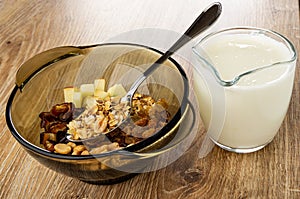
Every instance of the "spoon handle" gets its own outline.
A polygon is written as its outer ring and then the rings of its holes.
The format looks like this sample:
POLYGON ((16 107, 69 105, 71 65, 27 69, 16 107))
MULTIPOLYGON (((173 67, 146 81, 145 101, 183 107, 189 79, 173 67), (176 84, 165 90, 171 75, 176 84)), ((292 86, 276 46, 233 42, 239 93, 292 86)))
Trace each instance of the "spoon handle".
POLYGON ((222 10, 222 5, 218 2, 216 2, 211 5, 204 10, 197 18, 193 23, 179 39, 171 46, 169 50, 164 53, 157 61, 144 72, 144 76, 147 77, 161 64, 166 60, 176 51, 195 37, 212 25, 220 15, 222 10))
MULTIPOLYGON (((167 51, 144 72, 132 85, 126 96, 125 96, 120 100, 123 101, 130 101, 130 104, 133 95, 140 85, 153 71, 157 69, 160 64, 161 64, 171 56, 171 55, 185 44, 195 37, 200 33, 212 25, 220 15, 222 10, 221 3, 217 2, 211 5, 204 10, 197 18, 193 23, 179 39, 172 45, 168 51, 167 51)), ((182 67, 177 69, 182 70, 182 67)))

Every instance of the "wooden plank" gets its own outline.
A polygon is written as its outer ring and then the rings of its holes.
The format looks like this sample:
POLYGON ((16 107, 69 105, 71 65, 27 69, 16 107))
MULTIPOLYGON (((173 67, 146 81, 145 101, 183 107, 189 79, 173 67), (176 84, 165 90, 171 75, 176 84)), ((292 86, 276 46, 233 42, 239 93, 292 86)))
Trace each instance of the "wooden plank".
MULTIPOLYGON (((195 18, 203 8, 213 1, 176 0, 155 1, 137 0, 125 1, 119 0, 87 1, 55 0, 51 1, 3 0, 0 4, 0 70, 1 92, 0 105, 1 110, 0 129, 0 198, 155 198, 159 199, 166 198, 283 198, 288 199, 300 197, 300 72, 298 63, 292 99, 288 113, 280 130, 273 142, 263 149, 257 152, 249 154, 234 154, 215 147, 207 157, 199 160, 197 155, 201 144, 197 139, 190 149, 177 161, 165 168, 155 172, 141 174, 123 183, 106 186, 91 185, 62 175, 48 169, 29 156, 10 134, 6 126, 4 113, 7 99, 14 85, 15 75, 19 65, 32 56, 49 48, 66 45, 82 45, 100 43, 118 34, 135 29, 144 28, 158 28, 172 30, 178 32, 183 32, 195 18)), ((206 34, 212 31, 233 26, 255 26, 275 30, 288 37, 299 49, 300 45, 299 20, 299 2, 295 0, 250 0, 246 1, 220 0, 223 5, 223 12, 220 20, 206 34)))

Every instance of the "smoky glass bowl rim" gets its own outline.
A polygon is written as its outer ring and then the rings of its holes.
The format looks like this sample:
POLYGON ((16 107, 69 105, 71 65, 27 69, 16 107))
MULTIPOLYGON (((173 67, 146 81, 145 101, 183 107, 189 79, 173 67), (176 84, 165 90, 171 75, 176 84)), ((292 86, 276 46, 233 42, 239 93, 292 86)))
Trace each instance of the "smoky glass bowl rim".
POLYGON ((285 36, 273 30, 258 27, 250 26, 234 26, 236 27, 231 27, 216 31, 213 32, 200 39, 192 48, 192 52, 207 65, 208 65, 210 70, 212 71, 216 78, 219 84, 225 87, 234 85, 243 77, 250 74, 281 64, 290 63, 295 62, 298 56, 297 51, 293 43, 285 36), (199 47, 201 43, 205 42, 215 36, 218 36, 224 33, 225 34, 236 34, 236 32, 248 32, 246 31, 250 32, 265 35, 269 34, 281 40, 282 44, 283 42, 292 54, 290 58, 289 59, 277 62, 267 65, 252 69, 235 76, 232 80, 224 80, 220 75, 217 69, 198 52, 197 47, 199 47))
MULTIPOLYGON (((15 85, 8 99, 5 112, 6 122, 9 129, 14 138, 26 149, 34 153, 45 157, 46 158, 52 158, 60 160, 78 161, 79 160, 88 160, 106 157, 117 154, 122 155, 138 157, 149 157, 158 155, 167 151, 179 144, 185 138, 182 138, 174 144, 162 150, 156 151, 152 153, 151 151, 143 153, 138 151, 148 146, 157 141, 169 132, 172 127, 175 127, 178 122, 181 121, 181 116, 180 112, 182 109, 182 112, 186 111, 188 107, 194 112, 195 111, 191 103, 188 99, 189 87, 188 78, 184 70, 180 64, 176 60, 169 56, 168 60, 173 64, 174 64, 183 78, 184 92, 183 98, 181 104, 181 106, 170 122, 165 126, 158 132, 152 136, 138 143, 131 146, 116 150, 96 154, 80 156, 82 155, 67 155, 55 153, 49 151, 40 147, 39 147, 25 139, 17 130, 14 126, 11 115, 11 109, 14 98, 18 90, 22 89, 16 85, 15 85), (149 142, 149 138, 153 138, 153 140, 149 142), (178 113, 180 118, 175 118, 178 117, 178 113)), ((127 45, 135 47, 144 48, 151 51, 158 53, 162 56, 163 52, 155 48, 144 45, 132 43, 127 43, 117 42, 115 43, 105 43, 83 46, 72 46, 70 47, 85 48, 89 48, 105 46, 112 45, 127 45)), ((52 62, 48 65, 51 66, 52 62)), ((39 54, 33 55, 38 56, 39 54)), ((40 71, 35 71, 36 73, 40 71)), ((32 74, 31 78, 34 76, 32 74)))

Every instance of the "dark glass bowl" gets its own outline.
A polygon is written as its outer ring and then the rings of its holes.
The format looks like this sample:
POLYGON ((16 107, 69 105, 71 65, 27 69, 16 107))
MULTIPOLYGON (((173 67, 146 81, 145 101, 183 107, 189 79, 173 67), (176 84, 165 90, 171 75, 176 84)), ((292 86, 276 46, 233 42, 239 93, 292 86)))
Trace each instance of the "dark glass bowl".
POLYGON ((170 58, 149 77, 139 88, 138 93, 148 94, 155 98, 165 98, 169 105, 168 111, 172 117, 167 125, 150 137, 136 144, 118 150, 97 154, 82 156, 65 155, 53 153, 46 150, 40 145, 40 125, 39 112, 48 111, 53 105, 64 102, 63 88, 71 85, 78 86, 84 83, 93 83, 93 79, 102 78, 107 80, 108 87, 121 82, 127 91, 136 78, 163 53, 148 47, 133 44, 111 43, 81 47, 58 47, 39 54, 30 59, 21 66, 16 77, 16 84, 7 103, 6 114, 7 124, 12 134, 31 156, 47 167, 64 174, 87 182, 101 184, 109 184, 122 181, 138 173, 147 172, 159 169, 173 162, 184 152, 191 142, 194 136, 192 132, 198 121, 198 116, 194 110, 195 102, 189 91, 188 77, 182 68, 174 59, 170 58))

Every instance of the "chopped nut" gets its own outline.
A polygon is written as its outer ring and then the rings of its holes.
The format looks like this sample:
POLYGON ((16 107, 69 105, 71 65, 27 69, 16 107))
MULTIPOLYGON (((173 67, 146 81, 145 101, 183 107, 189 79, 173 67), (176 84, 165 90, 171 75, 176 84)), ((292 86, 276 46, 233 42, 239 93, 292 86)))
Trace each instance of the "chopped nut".
POLYGON ((57 153, 64 154, 69 154, 72 150, 71 146, 67 145, 68 144, 58 143, 60 144, 56 144, 54 147, 54 148, 57 153))
POLYGON ((76 147, 76 144, 72 142, 68 142, 67 145, 71 146, 72 148, 76 147))
POLYGON ((118 121, 114 119, 110 119, 112 120, 109 120, 108 124, 110 129, 117 126, 118 125, 118 121))
POLYGON ((76 151, 81 152, 87 149, 86 148, 84 145, 78 145, 72 149, 74 150, 72 151, 76 151))
POLYGON ((108 117, 105 117, 99 124, 100 126, 99 131, 101 132, 105 132, 107 130, 108 122, 108 117))
POLYGON ((81 152, 81 155, 89 155, 89 154, 88 150, 85 150, 81 152))
POLYGON ((81 152, 79 151, 73 151, 71 155, 81 155, 81 152))

